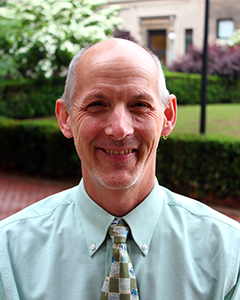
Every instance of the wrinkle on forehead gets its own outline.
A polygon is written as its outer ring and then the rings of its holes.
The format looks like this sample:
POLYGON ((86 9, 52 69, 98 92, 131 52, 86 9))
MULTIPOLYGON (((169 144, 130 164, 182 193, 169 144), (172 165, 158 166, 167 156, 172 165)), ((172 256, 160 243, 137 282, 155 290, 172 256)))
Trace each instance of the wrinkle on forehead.
POLYGON ((103 62, 105 63, 95 64, 95 66, 99 66, 99 69, 96 75, 95 70, 89 69, 85 72, 84 72, 87 77, 89 77, 94 76, 96 79, 107 78, 117 81, 118 80, 124 80, 122 79, 123 77, 126 81, 129 79, 138 77, 140 79, 146 80, 147 78, 150 79, 155 75, 141 65, 138 65, 134 67, 133 65, 134 64, 117 62, 116 64, 114 63, 109 64, 108 62, 103 62))

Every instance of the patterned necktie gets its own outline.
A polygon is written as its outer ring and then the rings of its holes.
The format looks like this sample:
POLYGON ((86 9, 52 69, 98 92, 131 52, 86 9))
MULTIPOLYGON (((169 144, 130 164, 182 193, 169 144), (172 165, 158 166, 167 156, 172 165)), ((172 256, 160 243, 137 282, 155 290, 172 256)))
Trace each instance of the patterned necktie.
POLYGON ((111 225, 109 229, 109 233, 112 239, 113 245, 113 252, 111 264, 108 274, 105 280, 102 288, 100 300, 139 300, 136 282, 135 274, 128 254, 127 249, 126 241, 129 230, 126 223, 121 219, 115 218, 111 225))

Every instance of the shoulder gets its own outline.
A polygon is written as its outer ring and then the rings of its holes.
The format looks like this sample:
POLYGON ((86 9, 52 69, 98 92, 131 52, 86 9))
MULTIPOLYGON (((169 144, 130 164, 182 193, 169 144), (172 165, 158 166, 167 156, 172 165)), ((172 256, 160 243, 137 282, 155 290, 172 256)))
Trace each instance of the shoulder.
POLYGON ((49 217, 70 205, 74 202, 74 196, 77 186, 50 196, 33 204, 29 206, 9 217, 1 221, 0 222, 0 236, 6 230, 11 229, 19 227, 21 223, 27 224, 26 222, 36 223, 37 224, 41 219, 49 217))
POLYGON ((177 256, 185 265, 186 269, 192 270, 200 281, 204 280, 202 284, 208 285, 207 280, 218 279, 218 284, 221 288, 224 286, 226 293, 234 287, 239 273, 240 263, 240 224, 236 221, 222 214, 202 203, 192 199, 172 192, 165 188, 160 186, 159 189, 159 195, 163 202, 159 228, 161 235, 159 239, 164 240, 166 245, 170 245, 174 252, 174 257, 177 256), (198 277, 200 273, 203 274, 202 278, 198 277))
POLYGON ((178 215, 179 218, 188 219, 192 221, 195 220, 195 224, 215 224, 224 229, 228 228, 239 233, 240 236, 240 224, 236 221, 232 219, 204 204, 198 201, 176 193, 172 192, 165 188, 160 186, 161 191, 163 196, 163 201, 168 212, 172 214, 178 215))

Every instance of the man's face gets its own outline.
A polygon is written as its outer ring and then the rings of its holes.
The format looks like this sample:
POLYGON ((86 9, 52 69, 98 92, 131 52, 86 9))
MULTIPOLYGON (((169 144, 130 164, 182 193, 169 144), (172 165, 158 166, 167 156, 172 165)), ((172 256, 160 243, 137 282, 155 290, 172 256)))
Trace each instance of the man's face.
POLYGON ((69 123, 77 151, 82 163, 82 171, 84 180, 112 189, 125 189, 137 183, 141 184, 142 180, 151 180, 155 175, 155 164, 156 150, 164 121, 164 114, 159 100, 157 86, 157 68, 151 56, 136 44, 124 49, 122 45, 115 42, 110 48, 106 43, 95 45, 86 52, 78 63, 76 71, 77 77, 77 87, 69 119, 69 123))

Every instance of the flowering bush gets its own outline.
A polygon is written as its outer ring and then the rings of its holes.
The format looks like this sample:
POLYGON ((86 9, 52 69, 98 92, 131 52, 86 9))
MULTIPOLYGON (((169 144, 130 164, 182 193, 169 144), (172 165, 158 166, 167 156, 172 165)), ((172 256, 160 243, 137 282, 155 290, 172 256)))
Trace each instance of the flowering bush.
POLYGON ((240 29, 237 29, 237 31, 236 29, 230 38, 230 45, 235 45, 240 44, 240 29))
MULTIPOLYGON (((232 79, 240 77, 240 44, 236 44, 236 46, 222 46, 216 45, 208 47, 208 75, 216 75, 227 78, 232 79)), ((202 61, 203 55, 200 50, 191 46, 186 56, 181 59, 173 64, 170 68, 171 71, 174 71, 186 73, 196 73, 201 74, 202 70, 202 61)))
POLYGON ((2 59, 0 63, 0 77, 17 77, 23 76, 35 78, 43 75, 49 77, 55 74, 60 74, 64 72, 71 59, 78 51, 82 47, 89 43, 94 43, 105 39, 112 35, 115 29, 121 23, 121 19, 117 17, 118 7, 114 6, 103 8, 104 0, 64 0, 60 1, 52 0, 22 0, 20 1, 8 0, 5 6, 0 8, 0 52, 2 59))

